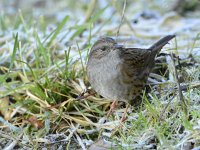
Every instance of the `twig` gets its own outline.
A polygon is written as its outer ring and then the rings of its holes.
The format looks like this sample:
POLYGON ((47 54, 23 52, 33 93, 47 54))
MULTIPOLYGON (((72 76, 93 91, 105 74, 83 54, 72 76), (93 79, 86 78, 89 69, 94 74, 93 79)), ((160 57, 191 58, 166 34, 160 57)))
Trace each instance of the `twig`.
POLYGON ((181 90, 184 91, 185 91, 189 88, 199 88, 200 86, 200 82, 195 83, 197 82, 193 83, 187 83, 183 85, 181 85, 181 90))
POLYGON ((116 36, 120 35, 119 34, 119 31, 123 22, 124 18, 125 11, 126 7, 127 0, 124 0, 124 2, 122 14, 121 20, 117 31, 116 36))
POLYGON ((163 115, 166 110, 173 99, 175 97, 173 96, 169 101, 161 113, 159 117, 159 121, 162 120, 163 115))
POLYGON ((177 69, 176 69, 173 55, 171 54, 172 63, 174 70, 174 74, 177 84, 178 92, 180 101, 181 101, 183 105, 183 109, 185 112, 186 115, 188 113, 187 108, 187 106, 182 92, 180 84, 178 77, 177 69))
MULTIPOLYGON (((125 15, 124 17, 123 17, 125 22, 128 26, 129 28, 133 33, 134 34, 137 36, 141 36, 139 35, 138 35, 134 29, 129 21, 126 17, 125 15)), ((117 13, 121 14, 121 13, 117 6, 116 5, 115 3, 114 6, 116 10, 117 13)))
POLYGON ((0 131, 1 135, 6 138, 10 140, 12 140, 12 142, 6 145, 5 146, 3 150, 12 150, 17 144, 21 144, 21 142, 19 142, 21 139, 23 135, 23 133, 22 133, 17 137, 19 138, 16 138, 6 135, 6 133, 1 134, 3 133, 0 131))
POLYGON ((84 22, 87 22, 90 18, 94 11, 97 3, 97 0, 92 0, 90 3, 88 10, 87 8, 86 16, 84 20, 84 22))
POLYGON ((2 150, 11 150, 16 146, 18 141, 14 141, 11 143, 2 150))

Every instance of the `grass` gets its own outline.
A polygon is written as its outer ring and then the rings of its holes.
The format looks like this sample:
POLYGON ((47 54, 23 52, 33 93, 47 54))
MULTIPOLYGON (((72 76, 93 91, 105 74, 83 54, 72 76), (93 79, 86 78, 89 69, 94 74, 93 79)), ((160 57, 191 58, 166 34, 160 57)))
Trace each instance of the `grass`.
MULTIPOLYGON (((93 13, 91 17, 86 16, 86 19, 80 24, 74 16, 67 15, 58 21, 50 19, 44 15, 36 18, 20 10, 16 15, 7 15, 2 13, 0 19, 1 38, 0 47, 0 145, 0 149, 6 148, 25 149, 40 149, 45 147, 51 149, 69 149, 86 148, 95 143, 101 142, 105 140, 104 146, 120 149, 184 149, 189 146, 191 148, 200 146, 199 139, 199 120, 200 116, 199 109, 199 62, 198 53, 199 36, 198 27, 192 29, 186 38, 190 40, 187 44, 188 49, 184 49, 181 44, 184 40, 185 34, 180 30, 177 34, 177 38, 175 42, 165 47, 164 50, 173 52, 178 56, 187 55, 180 59, 179 65, 176 58, 175 65, 181 80, 181 86, 184 84, 188 87, 182 91, 184 98, 187 102, 187 114, 184 110, 177 89, 177 83, 174 76, 173 64, 171 63, 169 55, 160 56, 164 59, 165 73, 155 72, 158 75, 154 77, 155 84, 151 85, 151 90, 148 94, 144 94, 142 105, 137 108, 131 107, 127 116, 127 120, 122 127, 113 134, 113 132, 119 124, 120 118, 124 110, 124 104, 120 103, 119 107, 113 115, 106 120, 105 116, 109 110, 110 102, 96 94, 83 99, 78 99, 79 95, 87 89, 90 85, 87 79, 85 70, 88 53, 93 43, 98 36, 105 35, 116 35, 117 28, 115 20, 118 16, 118 22, 120 22, 120 8, 116 9, 113 14, 104 18, 105 12, 109 10, 115 9, 116 6, 109 2, 105 7, 93 9, 95 1, 87 7, 89 15, 93 13)), ((121 25, 119 38, 128 37, 136 35, 137 40, 147 44, 150 37, 139 30, 144 30, 131 24, 130 20, 128 20, 129 12, 125 12, 125 23, 121 25), (135 28, 139 29, 135 34, 135 28)), ((155 37, 152 32, 152 41, 155 41, 155 37)), ((175 20, 168 18, 173 24, 175 20)), ((160 31, 160 35, 164 35, 164 31, 160 31)), ((82 12, 86 11, 79 8, 82 12)))

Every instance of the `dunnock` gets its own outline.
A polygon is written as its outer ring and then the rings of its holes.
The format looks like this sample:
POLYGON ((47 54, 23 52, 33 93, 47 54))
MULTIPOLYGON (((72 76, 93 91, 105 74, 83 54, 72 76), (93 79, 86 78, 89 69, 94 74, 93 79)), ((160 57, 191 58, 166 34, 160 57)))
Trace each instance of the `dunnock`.
POLYGON ((174 39, 175 35, 168 35, 161 39, 148 49, 134 48, 125 48, 121 45, 117 44, 115 40, 109 37, 105 37, 98 40, 93 46, 90 51, 87 66, 87 73, 89 81, 92 87, 98 93, 104 97, 111 100, 127 102, 131 104, 138 104, 138 98, 141 94, 147 81, 149 75, 151 71, 155 64, 155 58, 165 44, 166 45, 173 37, 174 39))

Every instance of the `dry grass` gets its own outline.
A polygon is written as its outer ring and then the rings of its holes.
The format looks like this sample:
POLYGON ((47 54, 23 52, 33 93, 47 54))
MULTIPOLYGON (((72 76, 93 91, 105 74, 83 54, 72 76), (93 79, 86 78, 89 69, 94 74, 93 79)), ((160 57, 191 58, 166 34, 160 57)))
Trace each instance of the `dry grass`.
POLYGON ((183 17, 171 12, 167 12, 166 3, 160 9, 158 3, 152 3, 149 7, 164 13, 149 19, 145 19, 135 14, 141 10, 141 2, 128 2, 126 10, 123 10, 123 6, 113 1, 100 4, 94 0, 89 5, 83 1, 71 2, 60 1, 56 3, 52 0, 47 3, 39 0, 35 2, 30 2, 32 7, 25 9, 21 6, 28 5, 22 1, 11 6, 5 0, 0 8, 5 8, 0 17, 0 115, 0 149, 39 149, 43 148, 54 149, 75 149, 79 148, 86 149, 92 145, 91 149, 97 148, 103 144, 105 148, 132 149, 191 149, 200 145, 200 120, 199 64, 199 26, 200 20, 196 18, 183 17), (154 72, 151 76, 150 92, 144 93, 142 105, 137 108, 129 108, 128 116, 121 129, 117 129, 120 118, 125 108, 123 103, 119 103, 119 107, 111 117, 105 118, 111 102, 95 94, 79 100, 79 96, 90 87, 85 71, 87 56, 92 44, 99 36, 106 35, 115 37, 117 31, 120 31, 117 40, 124 44, 139 47, 147 47, 159 38, 167 34, 174 34, 178 36, 164 48, 158 58, 154 72), (170 54, 173 53, 174 63, 170 54), (17 7, 23 9, 17 12, 17 7), (120 30, 118 28, 121 21, 122 22, 120 30), (36 11, 29 11, 33 7, 36 11), (185 104, 180 100, 185 99, 185 104), (124 19, 120 20, 122 15, 124 19))

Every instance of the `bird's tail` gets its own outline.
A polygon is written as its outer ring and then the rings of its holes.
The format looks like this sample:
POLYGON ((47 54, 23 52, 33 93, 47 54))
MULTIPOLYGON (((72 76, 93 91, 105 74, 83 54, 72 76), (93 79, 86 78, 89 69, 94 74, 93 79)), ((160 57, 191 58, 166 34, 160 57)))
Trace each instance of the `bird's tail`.
POLYGON ((154 65, 154 60, 157 54, 159 53, 163 46, 165 46, 169 41, 175 37, 175 35, 169 35, 167 36, 166 36, 161 39, 150 47, 149 50, 151 50, 151 54, 147 61, 145 61, 149 64, 147 64, 151 69, 154 65))
POLYGON ((164 37, 157 42, 148 49, 151 49, 153 53, 157 54, 162 48, 162 47, 168 43, 169 41, 175 37, 175 35, 168 35, 164 37))

